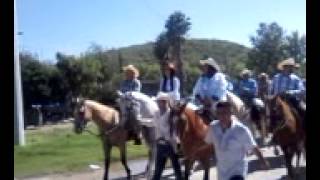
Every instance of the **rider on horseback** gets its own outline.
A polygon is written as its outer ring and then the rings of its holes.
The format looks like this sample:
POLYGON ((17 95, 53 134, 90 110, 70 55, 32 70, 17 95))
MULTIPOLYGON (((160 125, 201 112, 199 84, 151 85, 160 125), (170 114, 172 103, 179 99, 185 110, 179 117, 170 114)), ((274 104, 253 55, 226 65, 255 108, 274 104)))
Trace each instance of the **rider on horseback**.
POLYGON ((306 103, 302 102, 302 96, 303 98, 305 92, 305 88, 302 80, 299 76, 294 73, 295 68, 301 67, 296 63, 295 62, 293 58, 289 58, 289 59, 282 61, 278 64, 278 68, 280 71, 280 73, 276 74, 273 78, 272 84, 271 95, 276 95, 284 93, 288 96, 291 96, 291 98, 295 98, 299 103, 300 104, 298 108, 300 109, 300 108, 304 109, 305 104, 306 103))
POLYGON ((221 100, 227 100, 227 89, 228 83, 226 79, 224 74, 220 72, 220 68, 219 66, 213 58, 208 58, 204 60, 200 60, 201 67, 200 65, 200 67, 203 72, 203 73, 197 81, 193 91, 193 96, 194 94, 195 100, 199 103, 203 105, 203 109, 198 112, 210 121, 213 119, 214 112, 215 106, 216 103, 221 100))
POLYGON ((252 104, 253 99, 257 96, 257 84, 256 80, 251 77, 252 75, 251 71, 247 69, 244 69, 240 74, 240 75, 242 79, 239 83, 239 94, 240 98, 244 101, 247 106, 250 107, 252 104))
MULTIPOLYGON (((141 84, 139 78, 138 80, 139 75, 139 71, 136 67, 132 65, 129 65, 122 68, 125 73, 126 80, 125 78, 125 80, 121 82, 120 89, 121 92, 124 93, 131 91, 136 91, 140 92, 141 88, 141 84)), ((122 124, 125 128, 129 130, 129 139, 134 139, 135 141, 135 145, 140 145, 141 143, 141 139, 137 129, 139 128, 131 127, 130 124, 129 126, 130 122, 125 122, 125 121, 122 117, 122 124)))

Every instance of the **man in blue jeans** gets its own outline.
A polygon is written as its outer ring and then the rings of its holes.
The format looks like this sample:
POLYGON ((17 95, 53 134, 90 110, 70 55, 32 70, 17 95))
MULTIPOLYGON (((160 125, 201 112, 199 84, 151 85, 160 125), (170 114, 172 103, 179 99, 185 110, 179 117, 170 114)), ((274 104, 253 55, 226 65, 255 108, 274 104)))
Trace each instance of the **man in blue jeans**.
POLYGON ((169 122, 169 115, 170 111, 169 106, 170 96, 166 93, 161 92, 157 95, 156 99, 159 107, 159 111, 157 112, 155 120, 156 128, 157 150, 156 157, 155 172, 153 180, 160 180, 162 172, 164 170, 167 159, 170 158, 172 163, 173 168, 175 172, 175 180, 182 180, 182 174, 180 165, 178 160, 177 149, 177 136, 172 123, 169 122))

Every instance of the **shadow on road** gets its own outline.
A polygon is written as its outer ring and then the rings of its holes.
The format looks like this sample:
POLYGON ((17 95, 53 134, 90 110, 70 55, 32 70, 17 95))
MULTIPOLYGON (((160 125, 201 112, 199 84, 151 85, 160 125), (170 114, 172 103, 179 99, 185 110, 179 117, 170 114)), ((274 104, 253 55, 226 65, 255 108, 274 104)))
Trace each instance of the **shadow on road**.
MULTIPOLYGON (((281 156, 273 157, 268 157, 265 159, 269 162, 270 166, 270 169, 285 168, 286 168, 285 165, 284 155, 279 155, 281 156)), ((260 168, 261 166, 261 162, 258 160, 253 160, 249 162, 248 173, 249 174, 256 171, 264 171, 260 168)), ((303 167, 295 168, 295 162, 294 164, 294 172, 296 172, 296 180, 305 180, 306 178, 306 167, 303 167)), ((286 175, 284 176, 283 176, 278 180, 285 180, 289 177, 286 175)))

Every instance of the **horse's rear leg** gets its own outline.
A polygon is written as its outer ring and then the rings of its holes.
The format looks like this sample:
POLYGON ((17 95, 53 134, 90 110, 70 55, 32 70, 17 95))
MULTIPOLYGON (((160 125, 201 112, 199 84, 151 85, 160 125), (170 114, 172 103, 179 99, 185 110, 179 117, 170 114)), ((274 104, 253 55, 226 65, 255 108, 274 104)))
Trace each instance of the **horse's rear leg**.
POLYGON ((118 148, 120 149, 120 153, 122 165, 123 165, 126 171, 127 175, 127 179, 131 179, 131 171, 128 166, 127 164, 126 149, 126 144, 124 143, 118 148))
POLYGON ((294 178, 294 174, 292 164, 292 160, 294 153, 293 154, 293 149, 292 149, 289 147, 286 147, 282 148, 284 153, 286 166, 287 167, 288 175, 292 180, 294 178))
POLYGON ((110 163, 110 159, 112 146, 106 143, 104 143, 105 163, 105 167, 104 180, 108 180, 108 172, 110 163))

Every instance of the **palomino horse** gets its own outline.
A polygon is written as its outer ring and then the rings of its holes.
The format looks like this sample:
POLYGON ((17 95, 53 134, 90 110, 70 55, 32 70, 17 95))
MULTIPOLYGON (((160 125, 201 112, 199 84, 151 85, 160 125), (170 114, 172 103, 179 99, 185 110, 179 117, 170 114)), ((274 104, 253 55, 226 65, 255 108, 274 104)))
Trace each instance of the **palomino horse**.
POLYGON ((293 179, 294 175, 293 170, 291 162, 294 155, 297 154, 297 161, 296 166, 299 167, 300 157, 304 147, 306 134, 305 130, 303 127, 304 122, 303 117, 301 117, 297 111, 293 109, 285 99, 284 100, 281 94, 277 95, 270 100, 270 127, 273 132, 272 142, 279 145, 284 153, 286 165, 288 172, 289 177, 293 179))
POLYGON ((177 104, 171 108, 170 117, 169 115, 170 120, 174 125, 176 127, 181 144, 181 149, 183 154, 185 158, 185 179, 189 179, 190 171, 194 162, 198 159, 204 168, 204 179, 207 180, 209 179, 210 158, 213 156, 214 150, 213 146, 205 143, 204 138, 205 140, 205 133, 208 126, 199 114, 193 109, 186 104, 186 103, 177 104), (198 148, 201 147, 201 149, 198 148))
POLYGON ((146 169, 147 177, 148 179, 152 177, 152 171, 155 159, 155 151, 156 145, 155 147, 156 139, 155 134, 154 119, 155 113, 159 110, 157 105, 155 101, 150 97, 142 93, 138 92, 128 92, 123 94, 120 92, 118 92, 119 97, 118 102, 120 107, 121 117, 125 124, 137 132, 141 131, 146 143, 149 148, 149 156, 148 163, 146 169))
POLYGON ((120 151, 121 161, 127 173, 127 178, 130 179, 131 177, 131 172, 127 164, 126 151, 126 142, 128 139, 128 131, 119 126, 120 117, 118 111, 110 107, 101 104, 91 100, 83 100, 77 99, 77 103, 76 103, 74 115, 75 119, 74 123, 75 131, 78 134, 82 133, 84 129, 85 130, 87 122, 91 120, 97 125, 100 133, 100 137, 102 141, 104 150, 105 164, 105 169, 104 180, 108 180, 108 173, 110 161, 111 150, 113 146, 117 146, 120 151))

